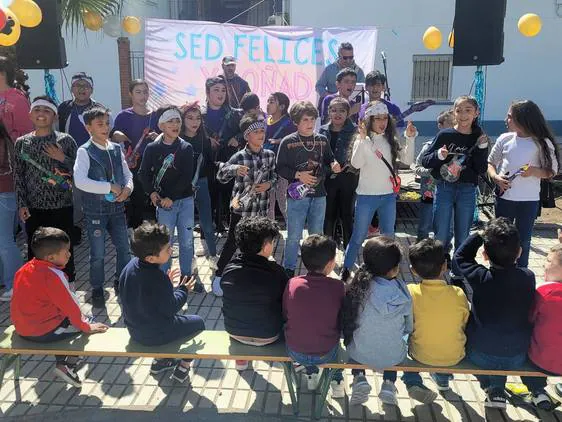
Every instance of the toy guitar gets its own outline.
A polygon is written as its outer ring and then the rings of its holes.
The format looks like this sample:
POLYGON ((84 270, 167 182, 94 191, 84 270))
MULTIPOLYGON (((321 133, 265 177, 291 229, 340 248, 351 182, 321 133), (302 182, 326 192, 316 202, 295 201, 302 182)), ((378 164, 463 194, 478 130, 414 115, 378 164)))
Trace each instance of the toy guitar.
POLYGON ((393 192, 395 193, 399 193, 401 186, 401 178, 396 174, 394 170, 390 164, 383 155, 381 151, 377 149, 375 151, 376 156, 383 161, 386 166, 391 174, 392 175, 388 177, 392 185, 393 192))
POLYGON ((231 205, 234 210, 246 209, 251 202, 256 196, 255 189, 256 185, 263 183, 265 179, 269 172, 269 168, 264 164, 258 172, 256 179, 253 184, 246 186, 242 193, 233 198, 231 202, 231 205))
POLYGON ((162 165, 155 179, 154 185, 157 192, 160 192, 160 185, 161 181, 167 170, 173 163, 175 158, 175 153, 169 153, 164 159, 162 163, 162 165))
POLYGON ((44 181, 53 186, 60 186, 64 190, 68 190, 72 189, 72 178, 70 173, 63 172, 56 167, 53 172, 47 169, 40 164, 29 156, 26 152, 21 152, 21 157, 23 160, 28 162, 35 167, 45 174, 45 176, 41 178, 44 181))
POLYGON ((435 101, 430 99, 424 101, 420 101, 413 104, 406 110, 396 117, 396 126, 403 126, 403 122, 405 118, 412 114, 416 112, 420 112, 424 110, 430 106, 435 105, 435 101))
POLYGON ((133 149, 129 141, 128 146, 125 152, 125 159, 129 168, 130 169, 134 169, 138 167, 139 162, 141 158, 140 149, 145 142, 146 138, 150 131, 148 127, 143 130, 141 137, 133 149))
POLYGON ((288 186, 287 192, 290 197, 295 200, 302 200, 308 195, 314 192, 314 188, 299 181, 295 181, 288 186))
POLYGON ((440 174, 443 179, 444 180, 450 183, 454 183, 459 180, 460 176, 462 172, 466 167, 466 162, 467 158, 471 155, 475 148, 482 144, 489 142, 488 136, 484 134, 479 137, 477 141, 466 153, 462 154, 453 154, 456 156, 452 160, 447 163, 443 164, 440 169, 440 174))
MULTIPOLYGON (((509 182, 512 181, 523 173, 529 168, 529 164, 524 164, 526 165, 521 166, 516 172, 511 175, 510 176, 508 171, 505 175, 502 176, 509 182)), ((507 191, 507 190, 503 191, 502 192, 496 184, 495 191, 496 195, 499 197, 503 196, 507 191)))

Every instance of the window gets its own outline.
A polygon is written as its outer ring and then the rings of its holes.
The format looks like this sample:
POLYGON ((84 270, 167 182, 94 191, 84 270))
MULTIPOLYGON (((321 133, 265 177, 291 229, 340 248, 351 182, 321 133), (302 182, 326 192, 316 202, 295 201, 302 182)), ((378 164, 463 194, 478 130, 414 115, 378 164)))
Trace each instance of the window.
POLYGON ((144 79, 144 51, 131 51, 131 79, 144 79))
POLYGON ((453 55, 413 55, 413 70, 412 91, 411 98, 413 102, 430 99, 437 101, 450 101, 450 97, 452 81, 453 55))

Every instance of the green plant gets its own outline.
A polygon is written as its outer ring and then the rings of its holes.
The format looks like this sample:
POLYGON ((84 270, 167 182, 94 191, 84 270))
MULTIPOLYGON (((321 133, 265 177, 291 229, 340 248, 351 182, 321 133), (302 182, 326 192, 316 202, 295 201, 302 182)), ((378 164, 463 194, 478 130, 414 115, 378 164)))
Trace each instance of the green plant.
POLYGON ((83 13, 84 10, 99 14, 103 17, 118 13, 119 10, 122 4, 122 0, 62 0, 62 10, 63 20, 71 33, 84 28, 83 13))

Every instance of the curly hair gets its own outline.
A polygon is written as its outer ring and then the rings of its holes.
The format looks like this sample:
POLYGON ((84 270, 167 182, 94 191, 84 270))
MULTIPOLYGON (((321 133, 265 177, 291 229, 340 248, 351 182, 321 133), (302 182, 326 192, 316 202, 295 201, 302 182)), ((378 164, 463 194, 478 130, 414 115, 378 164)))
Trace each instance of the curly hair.
POLYGON ((402 258, 402 254, 399 242, 392 238, 385 236, 382 236, 372 239, 367 242, 363 250, 363 256, 364 264, 361 265, 347 289, 342 314, 342 322, 344 341, 345 346, 350 344, 353 338, 353 332, 358 328, 357 321, 358 317, 363 308, 370 289, 375 287, 371 282, 374 277, 384 277, 391 271, 398 266, 402 258))
POLYGON ((266 242, 272 242, 275 238, 279 236, 279 227, 276 222, 266 217, 245 217, 240 220, 235 229, 235 240, 238 247, 243 254, 254 255, 259 254, 266 242))
POLYGON ((162 250, 170 241, 170 233, 168 229, 165 225, 154 222, 145 221, 138 227, 134 230, 131 239, 131 249, 134 255, 144 261, 149 256, 158 256, 162 250))

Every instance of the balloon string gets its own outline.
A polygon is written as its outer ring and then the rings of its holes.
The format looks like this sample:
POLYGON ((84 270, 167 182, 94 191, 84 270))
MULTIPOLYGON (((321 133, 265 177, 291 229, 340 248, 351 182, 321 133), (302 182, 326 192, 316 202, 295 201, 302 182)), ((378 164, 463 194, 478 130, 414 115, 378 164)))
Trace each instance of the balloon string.
POLYGON ((50 98, 58 105, 60 102, 56 93, 56 81, 54 75, 50 73, 49 69, 45 69, 44 72, 45 91, 46 95, 50 98))

